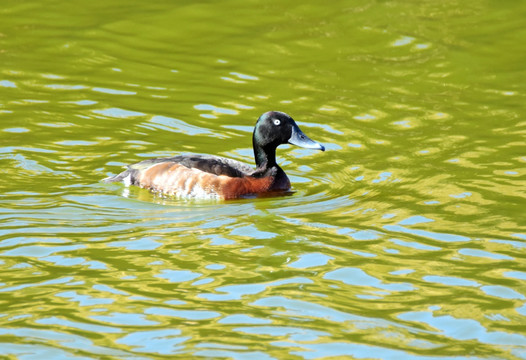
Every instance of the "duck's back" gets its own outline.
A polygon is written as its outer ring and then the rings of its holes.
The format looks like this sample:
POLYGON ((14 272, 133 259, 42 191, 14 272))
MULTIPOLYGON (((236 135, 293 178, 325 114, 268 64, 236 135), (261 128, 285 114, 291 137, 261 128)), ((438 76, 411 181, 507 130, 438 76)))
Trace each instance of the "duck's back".
POLYGON ((247 164, 231 159, 209 155, 180 155, 175 157, 151 159, 145 160, 135 164, 129 165, 127 170, 113 177, 105 179, 106 182, 123 182, 127 185, 135 185, 168 195, 172 195, 184 197, 209 198, 235 198, 243 195, 263 192, 270 189, 274 181, 274 177, 255 177, 253 168, 247 164))

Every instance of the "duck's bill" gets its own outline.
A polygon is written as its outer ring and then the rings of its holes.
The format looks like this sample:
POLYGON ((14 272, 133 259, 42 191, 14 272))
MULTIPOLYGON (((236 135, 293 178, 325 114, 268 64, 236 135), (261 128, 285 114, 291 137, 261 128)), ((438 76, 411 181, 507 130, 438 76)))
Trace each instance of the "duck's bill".
POLYGON ((312 140, 303 133, 298 126, 293 126, 292 130, 292 134, 288 142, 291 144, 305 148, 319 150, 323 151, 326 149, 323 145, 312 140))

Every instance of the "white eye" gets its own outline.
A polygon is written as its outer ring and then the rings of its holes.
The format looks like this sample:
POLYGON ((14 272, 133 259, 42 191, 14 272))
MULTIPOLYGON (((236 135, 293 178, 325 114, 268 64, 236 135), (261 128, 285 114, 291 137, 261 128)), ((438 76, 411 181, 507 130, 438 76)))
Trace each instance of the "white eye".
POLYGON ((280 125, 280 120, 278 119, 274 119, 274 121, 273 121, 276 126, 279 125, 280 125))

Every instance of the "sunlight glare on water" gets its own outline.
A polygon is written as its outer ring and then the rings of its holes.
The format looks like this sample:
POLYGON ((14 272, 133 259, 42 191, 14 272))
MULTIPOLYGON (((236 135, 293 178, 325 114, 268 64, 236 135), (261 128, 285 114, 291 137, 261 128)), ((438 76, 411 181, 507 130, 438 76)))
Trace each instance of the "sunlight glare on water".
POLYGON ((20 2, 8 0, 0 10, 3 20, 0 26, 0 152, 4 179, 0 196, 0 356, 12 359, 147 359, 172 358, 287 359, 353 358, 362 359, 526 359, 526 218, 524 120, 526 91, 524 61, 524 3, 368 1, 306 2, 121 2, 20 2), (132 186, 102 183, 100 179, 119 173, 125 165, 149 158, 191 153, 214 154, 253 164, 251 134, 257 117, 270 109, 288 112, 308 136, 326 146, 324 153, 287 145, 278 148, 277 159, 292 181, 292 194, 225 201, 169 198, 132 186))

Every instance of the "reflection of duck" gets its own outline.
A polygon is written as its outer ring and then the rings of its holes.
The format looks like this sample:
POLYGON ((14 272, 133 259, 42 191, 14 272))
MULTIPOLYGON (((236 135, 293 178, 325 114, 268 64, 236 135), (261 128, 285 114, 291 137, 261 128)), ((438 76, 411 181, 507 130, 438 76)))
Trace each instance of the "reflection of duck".
POLYGON ((135 164, 129 165, 127 170, 115 176, 104 179, 105 182, 123 182, 127 185, 135 185, 165 194, 189 197, 214 198, 230 199, 250 194, 255 194, 273 191, 285 191, 290 189, 290 182, 286 174, 276 163, 276 149, 279 145, 288 143, 311 149, 325 150, 324 146, 308 138, 289 115, 276 111, 269 111, 258 118, 253 134, 253 148, 257 167, 255 169, 244 163, 232 159, 209 155, 183 155, 167 158, 148 159, 135 164))

